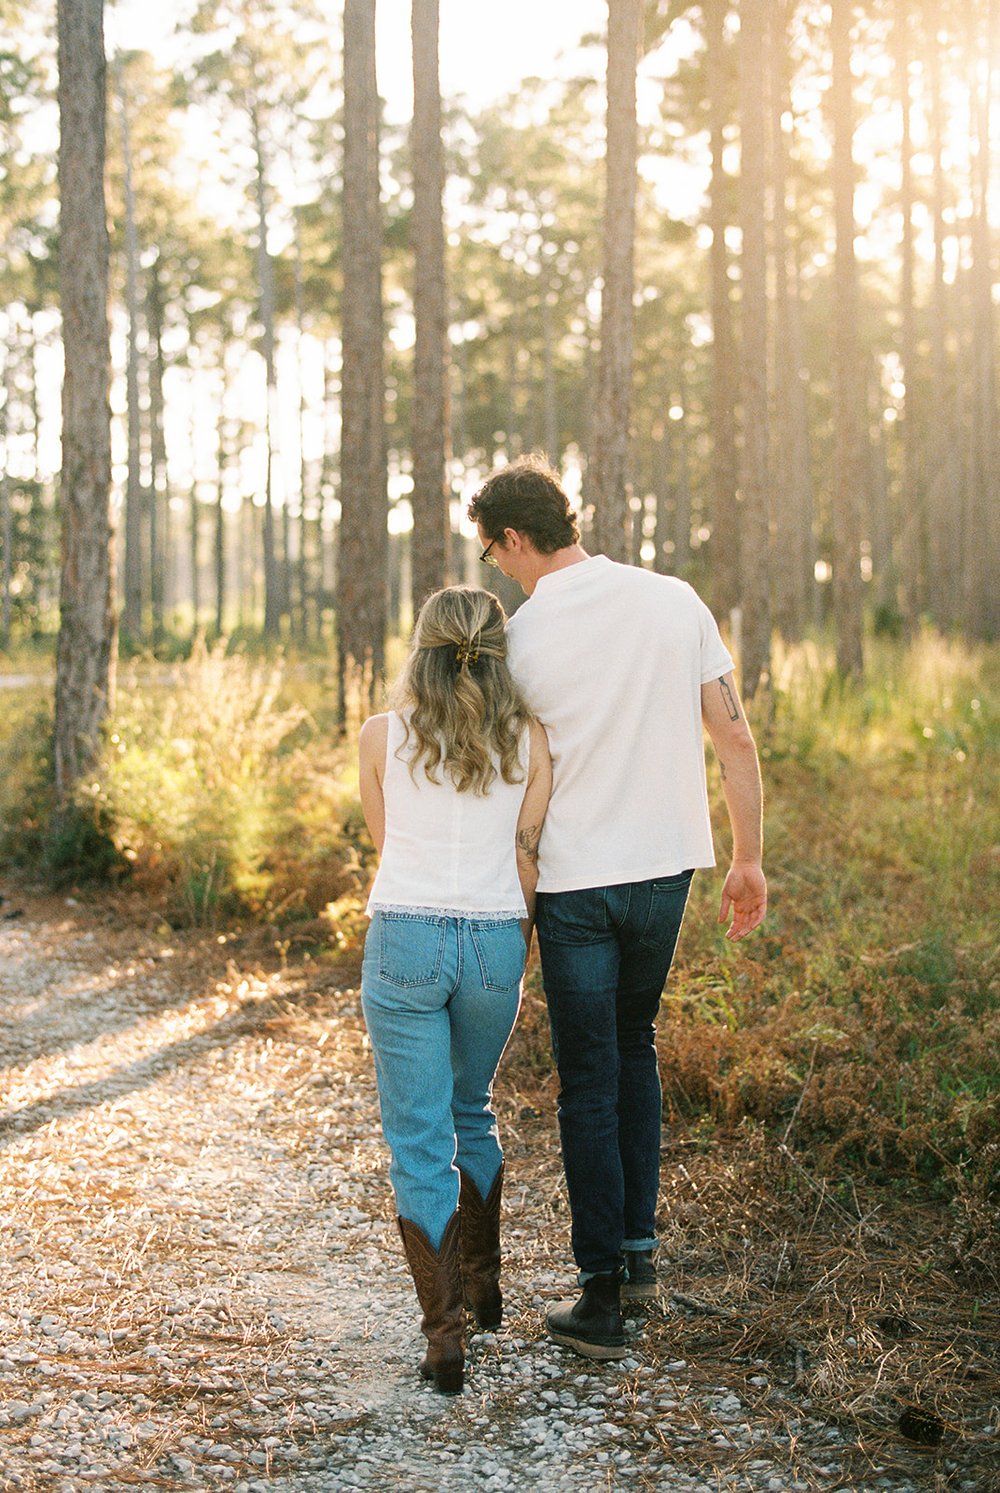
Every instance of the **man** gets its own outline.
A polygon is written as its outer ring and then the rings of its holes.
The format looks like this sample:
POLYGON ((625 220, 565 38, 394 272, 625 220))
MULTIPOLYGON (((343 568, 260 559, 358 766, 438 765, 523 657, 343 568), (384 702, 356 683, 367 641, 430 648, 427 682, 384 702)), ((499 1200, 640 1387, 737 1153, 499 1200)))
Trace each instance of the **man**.
POLYGON ((733 681, 733 664, 709 611, 687 583, 587 554, 558 475, 540 458, 528 456, 492 474, 468 507, 484 546, 482 559, 519 583, 529 599, 508 623, 509 664, 531 707, 547 730, 553 762, 553 789, 539 851, 537 923, 542 970, 560 1086, 559 1125, 572 1219, 572 1244, 583 1294, 547 1313, 549 1336, 592 1359, 624 1356, 621 1296, 656 1298, 655 1216, 659 1179, 661 1099, 655 1044, 655 1021, 695 867, 714 866, 702 734, 703 723, 719 756, 733 837, 733 860, 722 890, 719 921, 732 920, 727 937, 741 939, 762 921, 767 905, 762 867, 761 786, 757 751, 733 681))

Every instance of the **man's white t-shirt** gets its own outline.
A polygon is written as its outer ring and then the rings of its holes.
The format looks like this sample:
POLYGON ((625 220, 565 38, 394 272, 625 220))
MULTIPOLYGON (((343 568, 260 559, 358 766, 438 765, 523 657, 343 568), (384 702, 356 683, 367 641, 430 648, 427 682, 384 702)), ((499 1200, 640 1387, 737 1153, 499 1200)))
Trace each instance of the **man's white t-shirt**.
POLYGON ((734 666, 710 611, 686 582, 595 556, 539 578, 535 591, 508 622, 509 665, 530 706, 546 729, 553 762, 553 789, 540 846, 538 891, 555 892, 651 879, 715 864, 708 805, 700 694, 702 684, 727 674, 734 666))

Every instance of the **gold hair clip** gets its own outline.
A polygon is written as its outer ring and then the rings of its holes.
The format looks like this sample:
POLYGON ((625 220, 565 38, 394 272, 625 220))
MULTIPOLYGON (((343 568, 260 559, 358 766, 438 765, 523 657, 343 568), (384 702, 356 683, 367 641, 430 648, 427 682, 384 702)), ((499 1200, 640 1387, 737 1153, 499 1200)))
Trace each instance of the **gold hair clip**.
POLYGON ((480 651, 478 646, 468 642, 463 642, 456 647, 456 660, 459 665, 466 664, 473 665, 478 662, 480 651))

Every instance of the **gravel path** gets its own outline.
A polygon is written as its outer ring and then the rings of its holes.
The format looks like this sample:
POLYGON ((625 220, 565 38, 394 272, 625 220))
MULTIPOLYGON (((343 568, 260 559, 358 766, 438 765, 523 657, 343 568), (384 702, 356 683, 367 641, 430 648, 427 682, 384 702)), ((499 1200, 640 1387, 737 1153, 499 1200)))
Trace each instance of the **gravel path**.
POLYGON ((594 1366, 540 1336, 541 1307, 568 1287, 566 1229, 554 1157, 543 1187, 518 1182, 518 1157, 553 1143, 552 1120, 504 1096, 510 1182, 505 1208, 508 1319, 501 1331, 472 1338, 466 1393, 454 1401, 423 1386, 413 1371, 420 1352, 416 1304, 403 1270, 391 1210, 370 1063, 355 990, 328 989, 308 968, 256 974, 249 952, 144 926, 65 899, 24 896, 7 884, 0 909, 0 1249, 5 1275, 0 1307, 0 1489, 125 1489, 414 1490, 552 1489, 781 1490, 941 1487, 932 1478, 848 1474, 848 1434, 793 1404, 781 1435, 755 1421, 754 1400, 777 1394, 763 1363, 745 1369, 745 1393, 707 1385, 682 1361, 648 1363, 643 1338, 663 1315, 656 1306, 631 1317, 632 1356, 617 1364, 594 1366))

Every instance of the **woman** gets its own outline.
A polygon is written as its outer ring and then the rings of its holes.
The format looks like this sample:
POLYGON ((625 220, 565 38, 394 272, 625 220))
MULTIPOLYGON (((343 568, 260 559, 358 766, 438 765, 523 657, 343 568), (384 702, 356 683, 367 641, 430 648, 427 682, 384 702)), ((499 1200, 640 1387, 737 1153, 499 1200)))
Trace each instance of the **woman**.
POLYGON ((504 609, 490 592, 460 585, 432 594, 420 610, 406 664, 392 697, 393 710, 365 721, 360 738, 360 791, 366 821, 381 858, 367 909, 371 917, 362 971, 362 1004, 375 1058, 383 1129, 392 1154, 390 1172, 403 1244, 423 1314, 422 1329, 429 1346, 419 1371, 446 1394, 462 1390, 464 1367, 463 1300, 484 1329, 501 1321, 499 1218, 503 1160, 491 1095, 496 1069, 516 1019, 537 881, 537 850, 551 785, 551 766, 544 732, 522 701, 507 667, 504 609))

